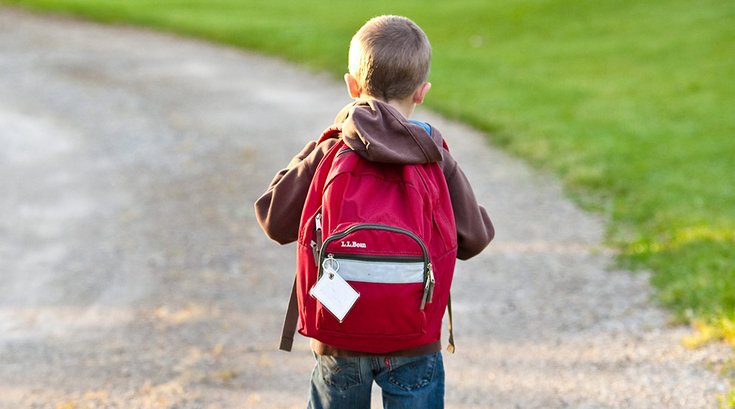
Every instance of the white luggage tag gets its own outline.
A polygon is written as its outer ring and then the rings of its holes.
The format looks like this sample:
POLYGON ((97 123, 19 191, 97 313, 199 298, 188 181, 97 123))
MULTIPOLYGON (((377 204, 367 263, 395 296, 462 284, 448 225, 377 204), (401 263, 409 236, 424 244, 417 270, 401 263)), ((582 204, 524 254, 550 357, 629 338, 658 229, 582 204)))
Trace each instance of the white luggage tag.
POLYGON ((323 262, 323 273, 321 277, 314 286, 310 289, 310 295, 315 298, 341 322, 360 296, 337 272, 339 268, 339 264, 334 258, 330 257, 323 262))

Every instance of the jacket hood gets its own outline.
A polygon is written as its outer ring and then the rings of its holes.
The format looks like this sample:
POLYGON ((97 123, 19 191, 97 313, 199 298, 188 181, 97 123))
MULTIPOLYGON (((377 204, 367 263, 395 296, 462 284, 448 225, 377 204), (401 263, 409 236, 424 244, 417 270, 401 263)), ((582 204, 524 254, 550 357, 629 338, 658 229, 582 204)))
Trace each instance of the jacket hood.
POLYGON ((386 103, 375 100, 360 100, 346 106, 338 115, 335 123, 342 127, 342 137, 346 145, 366 159, 374 162, 398 164, 422 164, 442 161, 442 138, 439 132, 432 128, 429 135, 421 125, 408 121, 394 108, 386 103))

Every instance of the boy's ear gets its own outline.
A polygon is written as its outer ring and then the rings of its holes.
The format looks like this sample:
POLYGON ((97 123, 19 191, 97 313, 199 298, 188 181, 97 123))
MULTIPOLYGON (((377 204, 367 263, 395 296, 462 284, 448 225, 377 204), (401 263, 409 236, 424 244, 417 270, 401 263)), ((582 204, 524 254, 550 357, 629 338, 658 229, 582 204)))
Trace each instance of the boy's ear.
POLYGON ((418 105, 422 104, 427 94, 431 88, 431 83, 427 82, 425 82, 416 90, 413 96, 413 102, 417 104, 418 105))
POLYGON ((348 92, 351 98, 356 99, 360 98, 362 94, 362 89, 359 83, 355 77, 347 72, 344 77, 348 92))

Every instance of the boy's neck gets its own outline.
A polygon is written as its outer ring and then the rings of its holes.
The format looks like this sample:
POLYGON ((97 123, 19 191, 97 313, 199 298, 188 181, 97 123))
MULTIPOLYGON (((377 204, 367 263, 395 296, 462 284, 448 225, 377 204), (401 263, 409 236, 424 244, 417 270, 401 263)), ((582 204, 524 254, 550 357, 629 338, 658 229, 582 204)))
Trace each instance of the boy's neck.
POLYGON ((406 99, 402 100, 390 100, 386 102, 397 110, 403 115, 405 119, 409 119, 409 118, 413 113, 415 109, 416 105, 410 99, 406 99))
POLYGON ((382 99, 363 95, 361 99, 373 100, 377 100, 386 103, 396 109, 400 113, 407 119, 412 115, 415 109, 416 105, 410 98, 402 99, 395 99, 386 101, 382 99))

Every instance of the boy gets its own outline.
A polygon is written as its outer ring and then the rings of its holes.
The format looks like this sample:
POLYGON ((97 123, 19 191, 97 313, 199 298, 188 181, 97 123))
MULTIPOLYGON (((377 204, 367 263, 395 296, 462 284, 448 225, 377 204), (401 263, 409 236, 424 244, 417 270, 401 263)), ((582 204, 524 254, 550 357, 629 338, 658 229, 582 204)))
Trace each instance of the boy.
MULTIPOLYGON (((446 180, 456 223, 457 237, 457 258, 464 260, 480 253, 494 237, 494 228, 484 208, 478 205, 468 181, 451 155, 443 146, 443 140, 438 131, 426 123, 408 120, 417 105, 422 103, 431 86, 427 81, 431 56, 431 47, 425 34, 414 22, 404 17, 381 16, 369 20, 352 38, 349 53, 349 72, 345 77, 348 93, 355 100, 338 114, 335 123, 341 130, 340 136, 347 146, 369 161, 392 164, 419 164, 435 162, 439 164, 446 180)), ((392 408, 443 408, 444 390, 444 372, 439 340, 414 348, 378 355, 336 348, 312 338, 311 346, 317 362, 312 374, 309 408, 356 409, 369 408, 373 380, 382 388, 384 406, 392 408)), ((282 244, 297 240, 302 209, 317 165, 338 139, 326 139, 320 143, 310 142, 274 179, 266 193, 255 203, 256 214, 261 226, 269 237, 282 244)))

